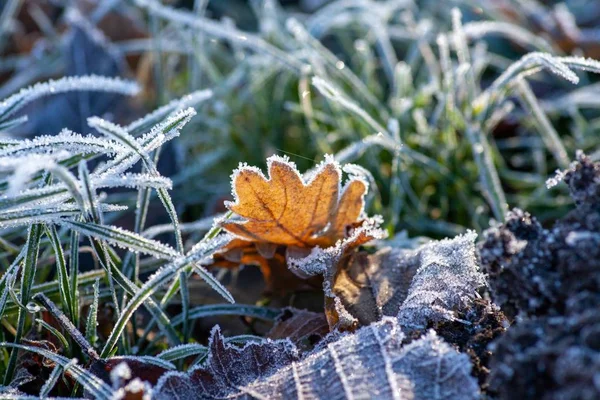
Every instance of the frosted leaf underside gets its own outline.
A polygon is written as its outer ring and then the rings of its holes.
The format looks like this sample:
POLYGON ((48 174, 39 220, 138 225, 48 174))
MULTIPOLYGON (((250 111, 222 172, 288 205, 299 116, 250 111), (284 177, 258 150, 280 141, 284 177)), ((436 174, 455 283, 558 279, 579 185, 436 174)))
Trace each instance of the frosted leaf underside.
POLYGON ((379 320, 384 316, 398 316, 403 327, 421 329, 427 327, 429 323, 455 319, 456 313, 463 309, 471 299, 477 296, 477 289, 485 284, 483 274, 479 271, 475 255, 474 241, 476 237, 476 233, 469 233, 449 240, 434 241, 413 250, 386 248, 372 255, 357 252, 336 275, 333 281, 331 294, 338 302, 337 313, 347 312, 363 326, 379 320))

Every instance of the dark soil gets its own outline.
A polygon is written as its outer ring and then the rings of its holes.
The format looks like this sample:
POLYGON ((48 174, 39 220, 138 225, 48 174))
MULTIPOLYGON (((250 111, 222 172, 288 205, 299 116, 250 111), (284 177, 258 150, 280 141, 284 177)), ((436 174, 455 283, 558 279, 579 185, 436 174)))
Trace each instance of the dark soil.
POLYGON ((513 322, 513 326, 494 344, 489 385, 503 399, 527 398, 544 399, 600 399, 600 312, 600 189, 600 163, 593 163, 581 153, 564 178, 577 207, 546 230, 529 213, 516 209, 512 211, 504 224, 487 231, 483 242, 479 247, 483 270, 488 274, 493 299, 513 322))

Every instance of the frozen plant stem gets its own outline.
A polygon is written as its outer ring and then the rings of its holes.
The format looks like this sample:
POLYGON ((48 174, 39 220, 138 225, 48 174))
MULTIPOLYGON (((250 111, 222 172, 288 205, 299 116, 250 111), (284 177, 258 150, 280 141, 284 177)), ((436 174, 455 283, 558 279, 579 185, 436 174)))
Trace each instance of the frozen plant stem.
POLYGON ((558 134, 552 125, 547 116, 541 108, 529 84, 523 79, 518 79, 517 86, 520 96, 521 102, 524 107, 534 118, 537 123, 541 136, 548 149, 553 155, 557 163, 561 169, 567 169, 569 165, 569 158, 566 150, 558 134))
POLYGON ((483 193, 488 200, 492 209, 495 218, 499 221, 504 221, 506 210, 506 198, 500 182, 498 174, 493 162, 490 151, 490 147, 485 137, 479 129, 471 125, 467 125, 466 130, 466 135, 471 144, 473 156, 478 169, 479 177, 483 193))

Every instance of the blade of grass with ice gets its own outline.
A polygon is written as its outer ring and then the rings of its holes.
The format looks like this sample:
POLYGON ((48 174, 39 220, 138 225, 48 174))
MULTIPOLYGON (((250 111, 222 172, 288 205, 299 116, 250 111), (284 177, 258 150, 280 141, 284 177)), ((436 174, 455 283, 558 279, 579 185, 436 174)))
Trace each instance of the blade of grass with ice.
POLYGON ((136 82, 123 80, 118 78, 112 78, 93 75, 81 76, 66 77, 56 80, 39 83, 24 89, 4 100, 0 105, 0 121, 4 121, 28 103, 44 96, 73 91, 98 91, 116 93, 127 95, 134 95, 138 93, 140 88, 136 82))
MULTIPOLYGON (((148 280, 132 298, 123 310, 110 335, 106 342, 101 355, 105 357, 111 354, 118 339, 135 310, 160 287, 172 279, 185 267, 190 264, 208 260, 215 252, 227 244, 232 238, 227 235, 223 235, 193 248, 187 255, 178 258, 161 269, 148 279, 148 280)), ((225 297, 228 301, 233 302, 232 296, 227 291, 225 297)), ((211 277, 206 277, 208 281, 215 280, 211 277)), ((216 287, 221 283, 215 282, 216 287)))
POLYGON ((0 347, 8 347, 13 349, 12 353, 17 353, 17 350, 22 350, 32 352, 40 355, 63 367, 68 374, 85 388, 95 399, 104 400, 109 400, 113 398, 113 389, 102 380, 67 358, 56 354, 48 350, 38 347, 11 343, 1 342, 0 347))
MULTIPOLYGON (((27 250, 22 269, 21 286, 19 300, 20 304, 27 304, 31 298, 31 291, 34 281, 39 249, 39 245, 42 234, 42 225, 38 224, 34 224, 29 227, 28 232, 26 246, 27 250)), ((18 318, 14 342, 16 347, 20 342, 24 332, 27 315, 27 310, 20 308, 18 314, 18 318)), ((4 385, 10 385, 16 366, 18 353, 14 348, 11 352, 4 378, 4 385)))

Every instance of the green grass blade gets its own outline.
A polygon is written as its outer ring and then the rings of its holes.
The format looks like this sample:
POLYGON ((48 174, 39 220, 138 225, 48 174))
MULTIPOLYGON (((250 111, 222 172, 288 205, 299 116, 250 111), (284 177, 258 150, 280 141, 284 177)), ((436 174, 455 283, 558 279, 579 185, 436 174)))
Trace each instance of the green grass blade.
POLYGON ((97 279, 94 284, 93 288, 94 292, 94 296, 93 301, 89 308, 86 323, 85 335, 86 339, 92 347, 95 347, 97 340, 97 318, 99 303, 99 280, 97 279))
MULTIPOLYGON (((34 281, 39 249, 39 245, 42 233, 42 225, 38 224, 30 225, 28 232, 26 245, 27 249, 22 270, 20 297, 19 299, 20 303, 25 305, 31 300, 31 291, 34 281)), ((18 314, 18 318, 16 332, 14 341, 15 345, 19 344, 24 332, 27 313, 26 309, 20 308, 18 314)), ((16 367, 17 357, 17 351, 12 349, 4 380, 4 385, 9 385, 12 379, 16 367)))
MULTIPOLYGON (((137 308, 147 299, 160 287, 168 282, 189 264, 207 260, 219 249, 228 243, 232 239, 227 235, 223 235, 192 249, 188 255, 181 257, 164 267, 152 276, 140 289, 133 297, 123 310, 113 330, 108 338, 101 354, 104 357, 108 356, 112 351, 129 320, 137 308)), ((231 298, 231 294, 227 297, 231 298)))
POLYGON ((63 220, 58 222, 63 226, 76 231, 87 236, 110 243, 125 249, 150 255, 162 259, 172 259, 178 256, 177 252, 169 246, 154 240, 148 239, 136 233, 114 226, 103 225, 91 222, 84 222, 63 220))
POLYGON ((87 371, 82 367, 70 360, 64 357, 39 347, 18 344, 12 343, 0 342, 0 348, 8 347, 13 349, 12 353, 17 353, 17 350, 23 350, 32 352, 40 355, 50 360, 64 368, 66 372, 85 388, 93 398, 101 400, 108 400, 112 399, 113 391, 111 387, 99 378, 87 371))
POLYGON ((66 310, 71 320, 75 320, 75 311, 72 305, 76 303, 76 299, 72 298, 71 282, 70 282, 61 241, 54 225, 49 226, 45 226, 46 235, 50 240, 56 259, 56 268, 58 277, 59 291, 61 299, 61 303, 66 310))

